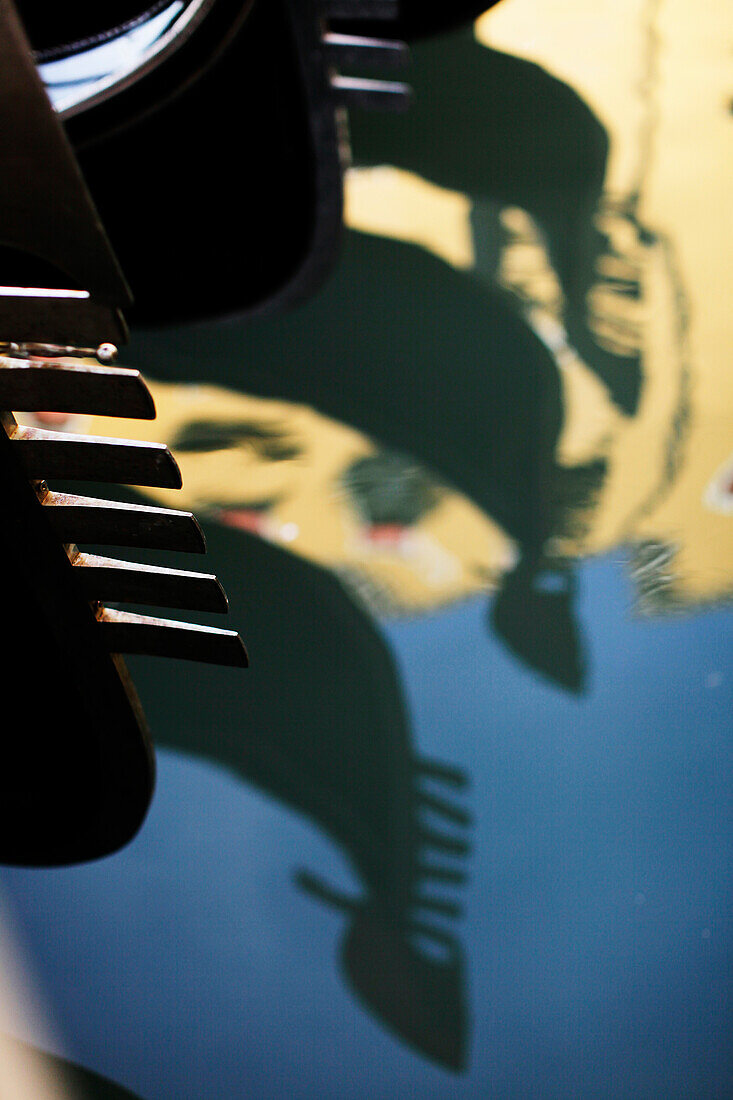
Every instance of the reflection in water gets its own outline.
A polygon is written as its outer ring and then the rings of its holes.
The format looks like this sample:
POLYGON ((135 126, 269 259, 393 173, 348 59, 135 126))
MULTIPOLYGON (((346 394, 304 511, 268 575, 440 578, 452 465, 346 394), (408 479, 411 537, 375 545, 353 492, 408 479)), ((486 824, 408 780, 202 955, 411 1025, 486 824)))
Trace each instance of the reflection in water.
MULTIPOLYGON (((356 147, 379 162, 385 148, 396 154, 393 164, 416 171, 433 183, 471 197, 473 265, 483 278, 518 290, 527 312, 543 313, 555 331, 564 330, 567 341, 605 384, 620 409, 631 415, 637 408, 642 372, 638 343, 627 305, 638 293, 638 268, 633 248, 635 217, 633 208, 610 209, 600 218, 609 142, 605 127, 575 91, 535 64, 478 44, 470 31, 424 47, 417 58, 415 84, 426 91, 417 98, 409 132, 400 142, 357 126, 356 147), (532 273, 533 226, 539 227, 549 263, 532 273), (466 156, 455 156, 456 148, 466 149, 466 156)), ((360 222, 358 195, 351 211, 360 222)))
POLYGON ((555 684, 577 692, 583 688, 585 681, 585 658, 574 611, 576 587, 573 571, 567 563, 523 557, 513 572, 508 575, 491 607, 491 622, 494 629, 512 651, 555 684))
POLYGON ((562 380, 565 420, 555 455, 566 466, 591 453, 606 459, 607 469, 591 526, 574 552, 593 553, 621 542, 664 547, 650 602, 648 574, 632 565, 632 578, 645 577, 636 606, 645 611, 678 610, 730 594, 731 526, 720 521, 730 497, 730 433, 729 323, 726 297, 732 218, 725 191, 730 168, 725 25, 720 8, 709 3, 694 15, 675 0, 626 0, 623 9, 584 10, 575 3, 540 11, 524 0, 507 0, 479 21, 476 42, 456 36, 444 51, 427 45, 415 59, 428 95, 416 104, 415 127, 399 141, 357 120, 356 146, 378 164, 388 154, 391 165, 352 172, 348 204, 351 224, 365 231, 410 240, 482 280, 493 280, 552 352, 562 380), (462 90, 460 105, 451 97, 450 84, 462 90), (447 240, 461 241, 461 251, 449 253, 447 240), (471 157, 457 157, 455 148, 471 148, 471 157), (440 117, 437 103, 454 105, 440 117), (527 60, 497 52, 498 46, 527 60))
MULTIPOLYGON (((391 655, 376 628, 328 572, 251 534, 222 530, 210 535, 210 552, 229 560, 242 558, 248 565, 228 588, 232 605, 251 631, 255 673, 244 694, 229 678, 217 681, 215 693, 202 698, 200 683, 182 675, 166 703, 166 721, 157 734, 169 746, 208 756, 315 821, 345 852, 364 887, 356 899, 341 896, 308 869, 299 875, 299 883, 319 900, 344 910, 348 921, 342 948, 342 968, 354 991, 384 1024, 429 1057, 455 1070, 463 1065, 467 1030, 462 952, 455 932, 468 852, 469 818, 462 805, 463 773, 420 756, 414 746, 402 689, 391 655)), ((143 699, 159 690, 159 670, 147 664, 134 671, 143 699)))
MULTIPOLYGON (((496 434, 483 446, 494 466, 506 465, 502 491, 495 494, 495 511, 484 511, 409 456, 382 448, 360 433, 302 407, 245 396, 217 388, 150 383, 160 416, 154 425, 124 424, 120 431, 168 439, 180 463, 185 487, 178 499, 226 525, 258 533, 334 570, 354 597, 376 614, 402 614, 429 610, 480 591, 499 589, 493 620, 495 631, 521 659, 560 686, 576 691, 582 689, 584 662, 573 606, 572 557, 548 546, 549 537, 568 543, 584 527, 606 470, 603 458, 568 467, 552 462, 536 435, 544 420, 541 409, 517 436, 543 465, 533 471, 511 467, 499 447, 508 437, 507 424, 496 423, 496 434), (537 486, 530 506, 521 500, 521 476, 537 486), (548 575, 564 578, 561 592, 548 596, 548 575), (497 510, 506 517, 502 526, 494 516, 497 510)), ((103 434, 110 430, 106 421, 96 417, 86 423, 90 431, 103 434)), ((165 503, 173 503, 167 491, 144 490, 165 503)), ((470 418, 471 408, 462 408, 453 397, 458 413, 470 418)), ((560 392, 555 378, 553 405, 560 392)))
MULTIPOLYGON (((235 616, 246 622, 254 660, 245 700, 226 689, 203 710, 194 685, 180 681, 161 732, 169 744, 208 755, 317 821, 349 855, 364 886, 362 898, 344 898, 307 869, 298 880, 312 895, 348 914, 341 962, 354 990, 382 1021, 425 1054, 455 1069, 463 1064, 466 1041, 465 980, 455 927, 464 872, 468 821, 456 797, 461 774, 427 765, 415 747, 398 675, 371 616, 413 616, 484 591, 488 625, 519 660, 554 685, 578 694, 604 653, 587 655, 577 608, 577 562, 616 548, 627 558, 636 612, 656 615, 720 601, 731 593, 731 475, 728 412, 733 394, 719 292, 720 250, 715 229, 724 207, 689 222, 690 189, 677 152, 653 140, 675 114, 674 81, 686 80, 684 65, 659 68, 646 31, 640 52, 614 49, 614 65, 599 67, 564 27, 562 41, 536 34, 531 53, 548 44, 542 67, 494 48, 521 53, 528 20, 540 17, 524 0, 505 0, 479 29, 485 46, 466 34, 415 49, 416 106, 409 123, 355 121, 354 144, 365 163, 348 178, 348 216, 353 229, 339 275, 307 309, 273 323, 205 327, 138 338, 137 360, 171 380, 151 383, 160 418, 154 425, 75 423, 76 430, 171 439, 185 478, 183 496, 149 492, 174 507, 185 503, 215 521, 213 556, 241 560, 241 578, 227 582, 235 616), (213 384, 183 386, 181 370, 213 384)), ((633 1, 635 14, 653 18, 661 6, 633 1)), ((141 686, 154 696, 156 673, 141 671, 141 686)), ((720 147, 713 128, 704 150, 720 147)))

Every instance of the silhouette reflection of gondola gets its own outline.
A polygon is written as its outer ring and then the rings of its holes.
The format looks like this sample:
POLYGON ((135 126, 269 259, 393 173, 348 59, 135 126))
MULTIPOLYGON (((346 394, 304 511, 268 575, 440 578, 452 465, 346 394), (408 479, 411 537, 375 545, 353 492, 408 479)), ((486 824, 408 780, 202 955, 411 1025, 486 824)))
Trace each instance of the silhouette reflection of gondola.
POLYGON ((384 1024, 426 1056, 456 1070, 463 1064, 467 1030, 462 953, 453 928, 460 909, 452 898, 463 882, 469 820, 457 796, 466 779, 459 771, 423 760, 415 754, 408 716, 392 658, 375 627, 330 573, 240 531, 211 528, 207 535, 210 548, 228 560, 246 559, 247 567, 228 589, 237 617, 251 627, 255 672, 244 695, 213 670, 210 697, 202 696, 202 684, 179 675, 170 691, 161 692, 160 676, 141 668, 138 685, 152 712, 166 698, 159 726, 162 740, 173 747, 212 758, 317 823, 344 850, 363 884, 363 896, 348 902, 317 882, 311 869, 300 881, 310 892, 347 910, 349 925, 344 935, 343 967, 356 993, 384 1024))
POLYGON ((353 426, 393 451, 409 454, 470 497, 522 544, 541 545, 551 531, 548 485, 555 471, 554 449, 562 421, 561 394, 557 368, 547 349, 503 300, 421 250, 396 242, 350 233, 339 274, 308 307, 273 321, 146 335, 138 350, 158 375, 170 372, 178 380, 187 369, 197 377, 205 363, 207 380, 265 397, 306 403, 338 421, 353 426))
MULTIPOLYGON (((350 233, 340 273, 308 307, 271 323, 192 328, 183 332, 146 335, 136 352, 166 374, 206 362, 207 379, 260 396, 307 403, 341 423, 356 427, 388 449, 411 456, 471 499, 517 543, 527 562, 538 562, 548 539, 557 533, 574 507, 574 487, 585 493, 584 477, 557 464, 554 453, 563 418, 559 372, 550 352, 498 292, 492 292, 419 249, 394 241, 350 233)), ((581 672, 570 669, 561 679, 565 687, 583 681, 581 672)), ((515 652, 521 653, 521 631, 516 631, 515 652)), ((543 644, 554 646, 551 631, 543 644)))
POLYGON ((466 1030, 462 998, 465 981, 462 955, 455 937, 414 920, 407 924, 379 899, 362 903, 343 898, 324 888, 319 881, 304 873, 298 877, 299 884, 312 895, 348 914, 350 921, 342 946, 342 965, 352 987, 363 1002, 380 1018, 388 1020, 395 1032, 413 1046, 447 1068, 457 1071, 464 1069, 466 1054, 466 1030), (418 947, 421 937, 442 953, 438 959, 418 947))

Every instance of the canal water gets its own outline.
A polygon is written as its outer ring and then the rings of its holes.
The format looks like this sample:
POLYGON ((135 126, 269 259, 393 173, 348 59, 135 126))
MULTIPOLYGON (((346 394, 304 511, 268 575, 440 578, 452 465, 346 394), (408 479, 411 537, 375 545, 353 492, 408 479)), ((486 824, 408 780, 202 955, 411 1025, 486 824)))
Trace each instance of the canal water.
MULTIPOLYGON (((733 1091, 729 1050, 733 524, 733 331, 729 309, 733 135, 730 30, 720 5, 666 0, 549 4, 503 0, 469 29, 415 46, 410 77, 416 100, 408 115, 351 117, 354 164, 346 176, 346 239, 338 268, 311 302, 277 319, 226 321, 135 333, 123 362, 145 371, 159 411, 154 424, 88 419, 73 429, 168 441, 183 470, 183 492, 145 490, 147 498, 194 510, 204 523, 211 567, 221 578, 252 663, 245 673, 151 660, 129 660, 158 750, 158 786, 147 822, 128 848, 98 863, 54 870, 0 869, 0 894, 44 1024, 45 1047, 149 1100, 476 1098, 721 1100, 733 1091)), ((19 1039, 37 1040, 31 1015, 12 1026, 19 1039)))

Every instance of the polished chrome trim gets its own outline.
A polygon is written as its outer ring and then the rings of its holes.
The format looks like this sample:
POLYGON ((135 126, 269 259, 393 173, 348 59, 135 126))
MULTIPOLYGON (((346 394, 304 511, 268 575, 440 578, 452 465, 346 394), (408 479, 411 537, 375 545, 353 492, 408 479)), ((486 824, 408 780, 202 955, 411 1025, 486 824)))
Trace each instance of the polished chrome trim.
POLYGON ((68 119, 102 102, 135 83, 155 68, 185 43, 213 6, 216 0, 171 0, 171 4, 161 12, 156 13, 149 22, 138 25, 117 37, 77 54, 38 64, 38 70, 54 107, 61 118, 68 119), (119 56, 113 70, 61 81, 59 74, 72 74, 76 65, 78 71, 82 59, 88 67, 96 59, 98 64, 107 57, 111 61, 116 52, 119 56), (142 39, 145 44, 136 51, 134 47, 137 39, 142 39), (155 34, 150 42, 151 24, 155 34))

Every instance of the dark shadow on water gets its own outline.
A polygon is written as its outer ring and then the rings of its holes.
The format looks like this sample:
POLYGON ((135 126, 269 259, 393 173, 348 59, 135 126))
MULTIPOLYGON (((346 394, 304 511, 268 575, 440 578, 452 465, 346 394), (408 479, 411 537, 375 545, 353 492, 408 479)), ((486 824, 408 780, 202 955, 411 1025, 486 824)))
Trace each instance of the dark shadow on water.
POLYGON ((505 578, 500 591, 491 606, 490 619, 491 627, 513 653, 518 656, 530 667, 555 684, 573 693, 583 692, 586 684, 586 671, 582 637, 575 613, 576 581, 572 568, 565 563, 558 564, 523 558, 515 569, 505 578))
MULTIPOLYGON (((518 562, 504 577, 487 616, 490 627, 516 657, 558 687, 577 694, 586 686, 587 666, 572 563, 551 551, 553 537, 567 535, 606 477, 603 462, 568 471, 554 457, 564 417, 558 364, 506 292, 492 282, 490 246, 478 281, 412 245, 351 233, 337 275, 310 304, 275 321, 238 322, 138 335, 132 359, 156 378, 214 383, 243 393, 304 404, 371 437, 387 456, 407 456, 467 496, 502 528, 518 547, 518 562)), ((456 797, 461 775, 432 767, 416 752, 395 663, 370 618, 332 574, 242 532, 212 529, 209 539, 213 560, 241 561, 241 579, 226 579, 232 606, 255 660, 245 693, 222 676, 205 699, 193 681, 177 675, 160 724, 153 711, 160 702, 159 670, 136 673, 154 725, 173 747, 210 757, 316 822, 347 854, 363 885, 363 896, 345 898, 308 868, 297 875, 301 888, 347 915, 340 964, 354 991, 384 1024, 428 1057, 456 1070, 465 1064, 468 1026, 461 949, 451 925, 461 906, 449 896, 464 880, 468 822, 456 797), (426 826, 426 812, 441 825, 426 826)), ((604 181, 609 139, 600 123, 575 92, 536 66, 481 47, 467 34, 416 50, 417 105, 409 122, 355 120, 353 141, 360 162, 399 164, 480 201, 524 208, 539 224, 564 295, 565 328, 620 408, 633 415, 641 378, 639 365, 604 353, 588 330, 584 309, 596 261, 609 245, 594 221, 604 181)), ((406 480, 397 500, 380 493, 373 471, 354 467, 349 488, 374 523, 407 522, 432 506, 420 479, 406 480)), ((218 427, 199 423, 184 441, 184 449, 216 449, 218 427)), ((228 424, 222 446, 236 445, 237 424, 228 424)))
POLYGON ((363 886, 362 896, 344 899, 308 870, 299 879, 309 893, 347 912, 341 967, 356 994, 386 1026, 425 1055, 456 1071, 464 1066, 468 1027, 462 952, 454 927, 461 906, 450 899, 464 880, 470 822, 461 804, 464 774, 424 759, 416 751, 394 660, 377 630, 331 574, 252 536, 214 528, 207 535, 215 559, 241 562, 241 573, 226 582, 229 596, 254 658, 245 683, 231 676, 191 677, 171 666, 169 671, 153 662, 134 664, 135 679, 162 744, 210 758, 317 823, 345 853, 363 886))
MULTIPOLYGON (((259 396, 306 403, 342 423, 356 427, 390 451, 409 456, 469 497, 517 543, 524 564, 519 575, 526 578, 552 536, 565 532, 588 502, 587 476, 557 464, 555 450, 563 420, 562 395, 558 369, 550 353, 499 292, 491 292, 416 247, 353 233, 337 277, 310 306, 270 324, 221 326, 145 336, 134 351, 158 375, 198 377, 205 363, 207 380, 259 396)), ((507 601, 498 636, 514 635, 509 648, 551 677, 555 641, 550 617, 547 633, 534 639, 531 654, 522 653, 522 630, 504 626, 519 609, 516 598, 507 601), (537 646, 545 646, 546 658, 538 658, 537 646)), ((555 682, 570 689, 583 682, 579 650, 576 668, 563 669, 555 682)))

